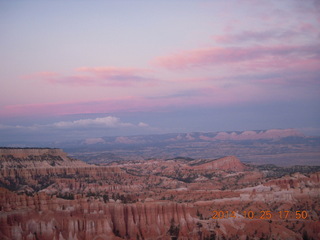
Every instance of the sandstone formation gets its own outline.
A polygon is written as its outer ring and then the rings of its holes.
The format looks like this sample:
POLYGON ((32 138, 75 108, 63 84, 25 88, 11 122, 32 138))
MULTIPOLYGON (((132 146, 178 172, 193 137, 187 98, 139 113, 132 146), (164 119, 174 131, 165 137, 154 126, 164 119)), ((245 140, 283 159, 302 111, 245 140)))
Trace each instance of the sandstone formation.
POLYGON ((61 149, 1 149, 0 160, 0 239, 9 240, 49 239, 64 240, 101 239, 250 239, 320 239, 320 225, 319 221, 320 205, 320 172, 307 167, 304 173, 295 170, 288 174, 288 169, 283 170, 269 166, 259 168, 241 163, 234 155, 216 159, 201 159, 177 158, 164 160, 154 159, 115 163, 105 166, 90 165, 68 157, 61 149), (268 210, 271 215, 261 215, 268 210), (288 216, 284 215, 288 211, 288 216))
POLYGON ((2 207, 0 218, 0 235, 1 239, 107 239, 116 239, 120 237, 124 237, 128 239, 148 239, 156 237, 158 239, 171 239, 168 231, 172 223, 179 225, 180 236, 192 237, 194 234, 195 240, 197 234, 192 232, 196 218, 191 216, 194 215, 194 210, 191 205, 185 204, 179 204, 172 202, 153 202, 126 204, 118 203, 105 203, 96 199, 87 199, 80 197, 74 200, 66 200, 62 199, 42 193, 36 194, 35 196, 17 195, 4 189, 0 189, 0 202, 2 207))

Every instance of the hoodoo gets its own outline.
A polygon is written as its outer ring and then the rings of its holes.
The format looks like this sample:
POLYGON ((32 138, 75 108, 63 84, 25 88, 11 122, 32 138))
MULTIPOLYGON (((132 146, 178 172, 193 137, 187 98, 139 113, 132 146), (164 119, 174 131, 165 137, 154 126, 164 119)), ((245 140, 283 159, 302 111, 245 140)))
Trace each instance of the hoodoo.
POLYGON ((0 239, 8 240, 51 239, 76 239, 80 240, 91 239, 163 239, 167 240, 174 239, 252 239, 257 238, 302 239, 302 232, 307 232, 309 238, 320 239, 317 198, 319 198, 319 169, 315 167, 284 169, 278 167, 262 166, 258 168, 248 164, 243 164, 235 155, 214 159, 194 159, 186 157, 179 157, 171 159, 152 159, 114 162, 103 166, 92 165, 69 157, 62 149, 39 148, 0 148, 0 239), (287 176, 288 170, 293 172, 287 176), (296 171, 300 169, 305 173, 296 171))

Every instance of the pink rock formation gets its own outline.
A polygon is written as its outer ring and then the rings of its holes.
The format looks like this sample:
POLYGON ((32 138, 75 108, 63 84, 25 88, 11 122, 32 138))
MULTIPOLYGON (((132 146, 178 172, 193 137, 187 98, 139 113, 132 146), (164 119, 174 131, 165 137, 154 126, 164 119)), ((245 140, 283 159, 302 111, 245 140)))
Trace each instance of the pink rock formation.
POLYGON ((184 159, 138 161, 115 163, 111 166, 94 166, 69 158, 59 151, 50 152, 41 150, 21 152, 11 149, 1 154, 0 184, 9 188, 0 188, 0 239, 34 240, 39 239, 47 240, 118 239, 210 239, 215 237, 219 239, 258 239, 262 238, 287 239, 302 239, 303 231, 307 232, 309 238, 320 239, 319 204, 320 173, 305 174, 297 173, 280 177, 266 178, 266 174, 256 168, 242 164, 237 157, 230 156, 214 160, 210 159, 200 159, 196 160, 184 159), (297 211, 305 211, 309 214, 306 219, 298 220, 292 215, 287 221, 277 216, 278 211, 284 210, 297 211), (243 212, 254 211, 257 215, 262 211, 273 211, 274 217, 270 219, 248 219, 243 212), (212 210, 223 211, 237 211, 237 218, 212 219, 212 210))
POLYGON ((130 239, 137 239, 138 237, 148 239, 171 239, 168 231, 173 221, 179 228, 179 236, 189 236, 192 238, 195 221, 194 217, 195 211, 192 204, 181 204, 170 202, 151 202, 130 204, 112 203, 106 203, 96 200, 88 200, 81 198, 73 200, 64 200, 49 196, 44 193, 39 193, 32 197, 24 195, 17 195, 1 187, 0 192, 0 235, 1 239, 31 239, 35 238, 50 239, 91 239, 98 237, 102 239, 116 239, 116 236, 126 237, 130 239))

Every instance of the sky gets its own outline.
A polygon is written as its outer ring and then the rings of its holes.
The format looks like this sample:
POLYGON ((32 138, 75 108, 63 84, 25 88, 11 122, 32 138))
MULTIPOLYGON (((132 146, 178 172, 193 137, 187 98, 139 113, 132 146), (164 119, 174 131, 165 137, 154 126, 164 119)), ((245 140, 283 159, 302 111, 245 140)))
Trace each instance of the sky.
POLYGON ((11 144, 23 141, 61 141, 93 137, 175 132, 251 130, 277 128, 297 128, 311 135, 320 135, 320 0, 218 0, 214 1, 192 0, 158 1, 154 0, 66 1, 0 1, 0 144, 11 144))

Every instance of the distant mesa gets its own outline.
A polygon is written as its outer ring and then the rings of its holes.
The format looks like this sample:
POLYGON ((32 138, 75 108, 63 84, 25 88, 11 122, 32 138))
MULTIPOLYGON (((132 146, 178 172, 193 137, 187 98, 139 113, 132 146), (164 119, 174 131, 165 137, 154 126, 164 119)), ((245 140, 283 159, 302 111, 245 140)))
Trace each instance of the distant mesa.
POLYGON ((270 139, 278 139, 288 137, 304 137, 304 134, 303 134, 297 130, 293 129, 272 129, 270 130, 246 131, 240 132, 230 132, 232 133, 224 132, 219 132, 215 137, 209 138, 205 136, 204 136, 199 137, 205 140, 212 140, 210 141, 219 140, 249 140, 270 139))
POLYGON ((178 156, 199 159, 211 159, 225 156, 234 155, 243 161, 249 162, 255 164, 273 163, 281 166, 298 164, 315 165, 319 164, 319 153, 320 137, 315 137, 307 136, 295 129, 272 129, 268 130, 233 131, 217 132, 206 132, 172 133, 144 135, 124 136, 108 136, 97 138, 88 138, 81 141, 74 141, 61 143, 51 146, 58 146, 62 148, 72 156, 87 162, 95 164, 105 164, 117 161, 140 160, 154 158, 172 159, 178 156))
POLYGON ((218 141, 232 141, 255 140, 269 140, 285 138, 290 137, 305 137, 305 135, 299 131, 295 129, 272 129, 268 130, 253 130, 247 131, 217 132, 203 132, 181 133, 177 133, 154 135, 123 136, 114 137, 92 138, 87 138, 81 143, 85 145, 104 144, 122 144, 126 145, 135 144, 153 144, 157 143, 180 142, 205 141, 211 142, 218 141))

